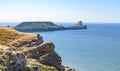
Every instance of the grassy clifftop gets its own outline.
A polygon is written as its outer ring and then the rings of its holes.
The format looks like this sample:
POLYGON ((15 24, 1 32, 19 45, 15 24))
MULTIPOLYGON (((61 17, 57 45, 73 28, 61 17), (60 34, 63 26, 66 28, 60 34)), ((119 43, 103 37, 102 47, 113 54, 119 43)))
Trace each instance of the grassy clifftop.
POLYGON ((42 38, 42 36, 35 34, 31 34, 19 32, 12 28, 3 26, 0 26, 0 71, 75 71, 77 70, 67 67, 66 67, 61 64, 62 62, 61 57, 56 53, 54 49, 55 49, 55 47, 53 43, 51 42, 44 42, 42 38))
MULTIPOLYGON (((0 57, 0 61, 4 62, 1 64, 0 62, 0 71, 4 71, 4 70, 9 68, 8 64, 9 65, 10 64, 7 58, 11 58, 11 54, 9 57, 9 54, 8 56, 9 50, 13 57, 14 54, 17 54, 24 53, 26 49, 28 52, 29 50, 33 48, 31 47, 32 48, 26 47, 24 45, 24 48, 19 47, 19 48, 14 46, 18 45, 20 43, 27 41, 28 43, 31 39, 35 39, 33 40, 37 39, 36 36, 38 35, 34 34, 30 34, 19 32, 12 28, 4 26, 0 26, 0 55, 1 53, 0 57), (6 63, 7 61, 8 65, 3 64, 6 63), (11 44, 15 44, 13 45, 12 45, 11 44), (10 45, 12 46, 10 47, 10 45)), ((37 59, 33 58, 27 57, 27 55, 25 55, 27 64, 25 65, 28 67, 32 67, 33 65, 39 67, 39 69, 42 69, 39 71, 47 71, 51 70, 54 71, 58 71, 55 67, 51 66, 47 66, 40 63, 37 59)), ((10 71, 12 70, 7 70, 10 71)), ((26 71, 28 71, 27 69, 26 71)), ((13 61, 14 63, 14 60, 13 61)))
POLYGON ((0 26, 0 43, 1 45, 5 45, 12 42, 13 41, 18 40, 16 39, 20 39, 24 37, 24 40, 27 39, 35 37, 37 35, 23 33, 21 32, 19 32, 14 29, 10 27, 2 26, 0 26))
POLYGON ((3 45, 12 41, 16 39, 21 36, 23 36, 23 34, 19 32, 18 32, 15 30, 9 27, 6 27, 0 26, 0 44, 4 44, 3 45))

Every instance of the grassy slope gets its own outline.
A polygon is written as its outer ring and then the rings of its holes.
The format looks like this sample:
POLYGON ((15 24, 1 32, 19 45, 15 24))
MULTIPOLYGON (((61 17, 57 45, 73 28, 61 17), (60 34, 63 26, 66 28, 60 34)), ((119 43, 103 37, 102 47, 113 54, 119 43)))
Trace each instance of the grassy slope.
POLYGON ((0 44, 4 45, 20 37, 24 35, 23 33, 18 32, 13 29, 9 27, 6 27, 0 26, 0 44))
POLYGON ((28 39, 35 38, 37 36, 34 34, 30 34, 19 32, 12 28, 3 26, 0 26, 0 44, 2 45, 6 45, 14 42, 19 43, 21 41, 23 41, 28 39), (19 40, 19 42, 15 42, 18 40, 19 40))

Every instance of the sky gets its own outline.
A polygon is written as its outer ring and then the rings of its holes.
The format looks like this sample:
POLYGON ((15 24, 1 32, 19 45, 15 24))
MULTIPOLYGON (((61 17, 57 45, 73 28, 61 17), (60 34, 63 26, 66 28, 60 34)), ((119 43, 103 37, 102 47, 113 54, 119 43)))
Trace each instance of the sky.
POLYGON ((85 22, 120 22, 120 0, 0 0, 0 22, 14 22, 31 21, 45 21, 62 22, 76 22, 80 20, 84 21, 85 22))

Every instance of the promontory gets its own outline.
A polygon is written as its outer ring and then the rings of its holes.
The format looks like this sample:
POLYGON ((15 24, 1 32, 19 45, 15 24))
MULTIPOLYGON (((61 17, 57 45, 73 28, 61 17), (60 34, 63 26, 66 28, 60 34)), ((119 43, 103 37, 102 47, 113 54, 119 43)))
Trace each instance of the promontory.
POLYGON ((34 22, 30 21, 32 22, 23 22, 16 26, 14 28, 19 31, 26 32, 36 32, 47 31, 51 31, 64 30, 70 30, 83 29, 87 29, 87 26, 85 25, 83 25, 82 21, 80 21, 76 24, 72 26, 66 27, 57 25, 52 22, 46 21, 37 21, 39 22, 35 21, 34 22))
POLYGON ((41 35, 39 34, 30 34, 16 31, 15 29, 8 27, 6 27, 0 26, 0 71, 76 71, 76 70, 69 67, 67 67, 61 64, 62 60, 58 53, 55 50, 55 48, 54 43, 50 42, 48 42, 44 41, 41 35))

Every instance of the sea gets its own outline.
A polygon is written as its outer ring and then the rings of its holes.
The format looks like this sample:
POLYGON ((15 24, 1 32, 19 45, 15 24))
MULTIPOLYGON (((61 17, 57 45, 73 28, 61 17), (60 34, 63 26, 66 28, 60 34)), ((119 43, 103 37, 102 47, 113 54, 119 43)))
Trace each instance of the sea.
MULTIPOLYGON (((84 23, 87 25, 88 29, 84 30, 68 30, 45 32, 29 32, 32 33, 39 34, 43 36, 44 41, 51 41, 53 42, 55 46, 55 50, 62 58, 62 64, 66 66, 69 66, 78 70, 79 71, 120 71, 120 24, 118 23, 84 23)), ((59 25, 69 26, 74 24, 64 23, 59 23, 59 25)), ((4 25, 2 24, 0 24, 0 25, 4 25)))

